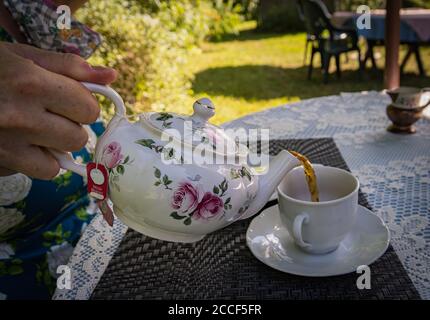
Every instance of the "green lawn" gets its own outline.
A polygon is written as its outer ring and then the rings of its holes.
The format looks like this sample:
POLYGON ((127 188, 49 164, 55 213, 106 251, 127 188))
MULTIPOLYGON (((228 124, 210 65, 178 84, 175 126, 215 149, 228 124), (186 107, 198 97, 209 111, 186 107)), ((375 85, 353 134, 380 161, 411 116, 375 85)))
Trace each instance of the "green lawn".
MULTIPOLYGON (((335 94, 346 91, 381 90, 382 86, 383 51, 379 54, 378 65, 381 70, 373 73, 370 69, 370 61, 363 78, 359 79, 357 58, 351 53, 347 62, 344 56, 342 60, 342 77, 339 81, 334 74, 330 74, 329 84, 322 84, 322 76, 318 68, 314 70, 312 81, 306 79, 307 69, 303 64, 305 33, 289 34, 267 34, 257 33, 252 29, 256 26, 252 21, 243 25, 243 30, 239 36, 232 36, 220 42, 208 42, 203 45, 202 53, 193 55, 188 66, 194 75, 192 100, 206 95, 213 100, 217 108, 217 113, 212 122, 219 123, 231 120, 246 114, 277 106, 293 101, 314 97, 335 94)), ((402 76, 402 85, 409 85, 421 87, 430 86, 430 77, 418 77, 415 60, 411 59, 406 69, 406 75, 402 76)), ((421 49, 422 57, 427 72, 430 76, 430 48, 421 49)), ((313 64, 319 67, 319 56, 313 64)), ((401 58, 405 53, 405 48, 401 48, 401 58)), ((332 61, 331 72, 334 72, 334 61, 332 61)))

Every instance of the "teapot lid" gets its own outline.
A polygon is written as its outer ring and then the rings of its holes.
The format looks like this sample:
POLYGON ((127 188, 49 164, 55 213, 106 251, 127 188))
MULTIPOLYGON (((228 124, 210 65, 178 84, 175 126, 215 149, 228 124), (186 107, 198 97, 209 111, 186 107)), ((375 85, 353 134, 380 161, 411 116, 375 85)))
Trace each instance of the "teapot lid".
POLYGON ((193 105, 194 112, 191 116, 178 114, 167 112, 152 112, 146 113, 141 116, 141 120, 160 133, 182 139, 184 145, 191 145, 195 147, 198 145, 205 147, 205 150, 210 150, 218 154, 227 155, 238 154, 239 150, 236 141, 226 134, 222 128, 208 122, 208 121, 215 113, 215 108, 211 100, 207 98, 203 98, 196 101, 193 105))

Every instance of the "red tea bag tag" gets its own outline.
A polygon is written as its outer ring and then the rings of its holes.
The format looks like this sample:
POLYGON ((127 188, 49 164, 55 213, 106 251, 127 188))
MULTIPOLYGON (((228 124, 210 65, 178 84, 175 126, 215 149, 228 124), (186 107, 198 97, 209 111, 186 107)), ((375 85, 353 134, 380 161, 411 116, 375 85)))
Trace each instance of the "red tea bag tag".
POLYGON ((103 200, 107 198, 108 182, 108 173, 106 168, 101 164, 97 164, 93 162, 87 163, 87 178, 88 182, 87 184, 87 188, 89 195, 99 200, 103 200))

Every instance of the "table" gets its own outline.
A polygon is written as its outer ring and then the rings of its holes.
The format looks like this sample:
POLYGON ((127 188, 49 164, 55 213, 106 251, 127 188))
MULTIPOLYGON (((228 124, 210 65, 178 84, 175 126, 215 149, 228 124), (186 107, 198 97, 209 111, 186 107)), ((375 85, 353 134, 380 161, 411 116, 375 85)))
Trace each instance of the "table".
MULTIPOLYGON (((348 165, 361 182, 362 189, 375 212, 385 220, 389 227, 392 235, 392 244, 415 286, 423 299, 430 299, 430 121, 424 118, 417 123, 418 132, 414 135, 401 136, 389 133, 385 129, 389 122, 385 115, 385 106, 391 101, 385 93, 372 91, 359 93, 343 93, 339 95, 310 99, 270 109, 241 118, 223 125, 227 128, 252 128, 257 127, 270 128, 271 138, 292 138, 333 137, 348 165)), ((57 290, 53 299, 88 299, 118 246, 127 228, 117 220, 111 230, 99 215, 88 226, 78 244, 69 262, 72 273, 72 290, 57 290)))
MULTIPOLYGON (((137 300, 142 299, 157 300, 161 299, 174 300, 244 300, 305 300, 309 299, 324 300, 339 300, 380 299, 399 300, 420 299, 419 295, 409 276, 391 245, 380 259, 371 265, 371 290, 359 290, 356 285, 357 276, 355 272, 344 275, 328 277, 303 277, 281 272, 266 265, 254 257, 247 246, 246 233, 253 218, 241 220, 208 235, 200 241, 193 243, 173 243, 150 238, 129 228, 89 299, 98 300, 137 300)), ((271 139, 269 145, 262 145, 262 151, 273 156, 284 150, 294 150, 306 155, 312 162, 341 168, 345 170, 349 169, 333 138, 309 138, 305 139, 271 139)), ((361 190, 358 198, 359 204, 371 209, 361 190)), ((282 255, 276 245, 267 249, 282 255)), ((268 202, 267 206, 277 205, 277 199, 268 202)), ((267 242, 277 241, 267 236, 267 242)))
MULTIPOLYGON (((430 41, 430 9, 421 9, 409 8, 409 9, 400 9, 401 27, 400 38, 401 42, 426 42, 430 41)), ((378 9, 378 10, 371 10, 371 29, 357 29, 358 34, 367 39, 378 40, 383 40, 385 36, 385 10, 378 9)), ((361 15, 357 13, 346 11, 338 11, 333 14, 332 21, 338 25, 343 25, 347 24, 356 26, 355 21, 361 15)))
MULTIPOLYGON (((414 54, 419 68, 420 75, 426 75, 419 52, 419 46, 430 42, 430 9, 420 9, 410 8, 400 10, 401 25, 400 28, 400 42, 408 45, 408 51, 402 62, 401 67, 402 72, 411 55, 414 54)), ((356 28, 358 35, 364 37, 368 43, 368 49, 365 54, 364 65, 370 57, 373 67, 376 68, 376 65, 373 54, 373 47, 379 43, 384 41, 385 37, 385 10, 371 10, 371 29, 360 29, 356 27, 356 21, 359 16, 358 13, 341 11, 333 14, 332 19, 333 23, 340 26, 345 25, 356 28)))

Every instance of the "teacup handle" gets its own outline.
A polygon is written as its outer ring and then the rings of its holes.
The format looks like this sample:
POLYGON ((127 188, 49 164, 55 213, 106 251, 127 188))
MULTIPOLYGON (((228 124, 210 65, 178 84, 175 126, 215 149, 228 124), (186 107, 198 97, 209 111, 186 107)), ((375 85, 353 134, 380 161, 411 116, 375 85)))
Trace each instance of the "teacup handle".
MULTIPOLYGON (((421 93, 430 92, 430 87, 426 87, 421 89, 421 93)), ((422 108, 429 106, 430 104, 430 97, 427 103, 426 103, 422 106, 420 107, 424 107, 422 108)))
POLYGON ((293 224, 293 237, 296 243, 301 247, 306 248, 310 248, 311 246, 310 244, 305 242, 302 237, 302 228, 304 223, 308 223, 309 221, 309 215, 306 213, 301 213, 295 217, 293 224))
MULTIPOLYGON (((111 122, 116 118, 121 118, 126 116, 126 111, 125 106, 123 100, 119 94, 114 90, 108 86, 85 82, 81 82, 87 89, 94 93, 101 94, 106 97, 112 101, 115 107, 115 115, 111 122)), ((77 163, 72 157, 71 153, 62 152, 57 150, 49 149, 52 154, 57 160, 61 168, 71 171, 85 177, 87 176, 86 165, 77 163)))

